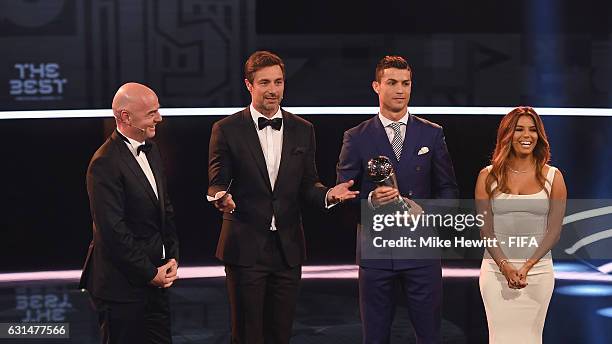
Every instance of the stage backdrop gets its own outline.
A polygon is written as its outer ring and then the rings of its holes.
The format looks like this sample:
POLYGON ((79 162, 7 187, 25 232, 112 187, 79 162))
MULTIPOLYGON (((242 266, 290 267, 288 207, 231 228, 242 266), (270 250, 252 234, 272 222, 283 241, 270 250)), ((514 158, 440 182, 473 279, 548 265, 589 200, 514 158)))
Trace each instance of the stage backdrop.
MULTIPOLYGON (((0 120, 0 145, 4 164, 0 172, 2 187, 0 226, 3 234, 0 267, 1 272, 48 269, 76 269, 81 267, 92 235, 91 221, 85 185, 85 175, 89 159, 114 128, 113 118, 77 119, 0 120)), ((164 157, 171 197, 174 203, 181 246, 182 265, 215 264, 214 254, 221 221, 219 212, 206 202, 208 146, 212 124, 222 117, 216 116, 166 117, 158 127, 157 141, 164 157)), ((552 163, 564 172, 570 198, 612 198, 612 182, 608 174, 612 167, 612 117, 570 117, 544 116, 552 149, 552 163)), ((494 146, 496 131, 501 116, 471 115, 423 116, 444 126, 449 150, 453 160, 462 198, 472 198, 475 180, 480 169, 487 164, 494 146)), ((355 246, 355 218, 345 209, 339 207, 328 214, 305 206, 304 220, 310 263, 349 263, 353 261, 355 246)), ((374 114, 358 115, 314 115, 305 117, 315 124, 317 141, 317 166, 322 181, 327 185, 334 185, 335 167, 341 147, 343 132, 374 114)))
POLYGON ((472 0, 469 6, 450 0, 432 2, 399 0, 350 2, 322 0, 294 1, 288 6, 286 0, 188 0, 178 1, 144 0, 123 1, 115 0, 2 0, 0 6, 0 110, 107 108, 114 92, 125 81, 139 81, 156 89, 165 107, 219 107, 244 105, 248 95, 244 90, 242 67, 248 55, 259 49, 273 50, 286 60, 287 72, 287 94, 285 105, 302 106, 372 105, 371 86, 376 62, 386 54, 401 54, 407 58, 414 70, 414 92, 412 103, 416 105, 505 106, 512 104, 559 107, 612 107, 612 38, 609 18, 612 8, 611 1, 584 0, 579 2, 533 1, 492 2, 487 0, 472 0))

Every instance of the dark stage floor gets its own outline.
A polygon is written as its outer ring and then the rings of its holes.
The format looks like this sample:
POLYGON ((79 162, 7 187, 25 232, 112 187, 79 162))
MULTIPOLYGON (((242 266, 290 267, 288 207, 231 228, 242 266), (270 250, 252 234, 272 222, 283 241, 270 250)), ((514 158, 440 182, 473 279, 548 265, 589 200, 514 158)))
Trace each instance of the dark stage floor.
MULTIPOLYGON (((0 339, 2 343, 98 343, 96 317, 90 306, 86 294, 76 289, 75 271, 66 271, 54 275, 49 273, 29 276, 4 274, 4 282, 0 282, 0 322, 68 322, 70 326, 70 340, 33 339, 29 340, 0 339)), ((305 267, 292 340, 295 344, 310 343, 327 344, 357 343, 361 342, 356 271, 354 265, 305 267)), ((577 263, 555 265, 557 278, 545 328, 544 343, 612 343, 612 277, 577 263)), ((173 333, 174 343, 229 343, 229 309, 221 267, 179 269, 182 277, 171 290, 173 333)), ((444 286, 442 334, 444 343, 487 343, 486 320, 478 286, 478 270, 446 266, 444 272, 444 286)), ((392 343, 415 343, 405 304, 400 295, 394 326, 392 343)))

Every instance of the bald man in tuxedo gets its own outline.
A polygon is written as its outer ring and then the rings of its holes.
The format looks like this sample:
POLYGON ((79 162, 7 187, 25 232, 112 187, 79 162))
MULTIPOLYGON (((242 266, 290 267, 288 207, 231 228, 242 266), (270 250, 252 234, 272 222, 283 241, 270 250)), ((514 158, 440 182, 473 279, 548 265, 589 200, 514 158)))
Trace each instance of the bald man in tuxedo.
POLYGON ((177 278, 178 260, 178 240, 173 218, 174 212, 167 191, 159 149, 152 140, 156 133, 156 125, 162 121, 157 95, 147 86, 136 83, 127 83, 119 88, 113 100, 112 106, 117 128, 93 156, 88 167, 86 181, 93 224, 93 239, 90 244, 79 287, 88 290, 99 316, 101 339, 103 343, 172 343, 168 290, 177 278))

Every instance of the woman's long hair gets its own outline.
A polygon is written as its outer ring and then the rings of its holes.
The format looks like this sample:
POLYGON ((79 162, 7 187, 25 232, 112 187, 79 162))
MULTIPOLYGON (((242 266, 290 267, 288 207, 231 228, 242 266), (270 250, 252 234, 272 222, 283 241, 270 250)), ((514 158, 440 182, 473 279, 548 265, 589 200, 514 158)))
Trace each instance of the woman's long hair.
POLYGON ((533 151, 533 154, 536 166, 536 177, 539 185, 546 190, 545 185, 546 179, 542 174, 543 166, 550 161, 550 147, 541 118, 532 107, 522 106, 514 109, 504 116, 500 123, 497 134, 496 144, 491 161, 492 168, 486 179, 486 191, 491 199, 496 192, 510 193, 510 191, 507 185, 507 179, 510 160, 515 154, 512 144, 515 129, 518 121, 521 116, 530 116, 534 121, 538 136, 537 143, 533 151), (494 182, 497 182, 497 186, 494 190, 490 188, 494 182))

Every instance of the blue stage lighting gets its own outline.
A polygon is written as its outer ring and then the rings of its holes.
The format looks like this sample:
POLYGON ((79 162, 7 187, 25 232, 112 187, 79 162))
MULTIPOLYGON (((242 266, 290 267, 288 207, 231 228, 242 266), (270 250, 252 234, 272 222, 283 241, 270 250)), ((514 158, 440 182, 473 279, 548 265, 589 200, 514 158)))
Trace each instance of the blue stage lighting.
POLYGON ((586 265, 578 263, 563 263, 555 262, 554 265, 554 271, 557 272, 591 272, 595 271, 594 269, 586 265))
POLYGON ((555 292, 559 294, 571 296, 601 297, 612 296, 612 284, 608 285, 598 284, 583 284, 581 285, 564 286, 555 289, 555 292))
POLYGON ((607 307, 609 308, 605 308, 597 310, 597 314, 601 315, 602 316, 612 318, 612 307, 607 307))

